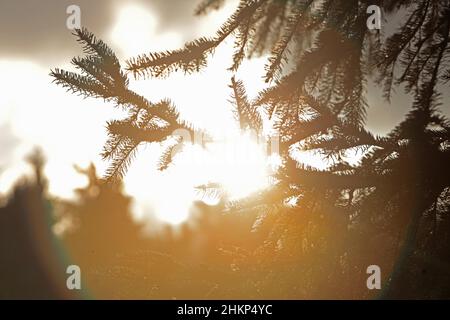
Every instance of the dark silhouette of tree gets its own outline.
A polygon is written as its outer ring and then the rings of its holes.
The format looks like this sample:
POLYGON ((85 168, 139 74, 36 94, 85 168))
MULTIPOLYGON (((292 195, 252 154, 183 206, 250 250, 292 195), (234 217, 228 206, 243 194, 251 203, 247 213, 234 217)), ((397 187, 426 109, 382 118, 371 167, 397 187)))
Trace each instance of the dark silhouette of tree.
MULTIPOLYGON (((450 1, 415 1, 394 0, 378 1, 319 0, 242 0, 234 13, 211 38, 199 38, 176 50, 145 54, 129 59, 123 70, 111 49, 85 29, 74 31, 78 39, 84 46, 87 57, 71 60, 83 75, 56 69, 51 74, 57 83, 76 93, 112 101, 130 112, 129 118, 108 123, 109 140, 103 153, 104 159, 112 159, 112 165, 107 173, 107 180, 119 178, 123 175, 138 145, 144 142, 161 142, 170 137, 175 128, 194 130, 195 125, 181 122, 175 107, 168 101, 153 103, 128 89, 128 74, 136 78, 162 77, 179 70, 190 74, 207 66, 207 59, 224 40, 233 35, 236 40, 231 71, 236 71, 245 57, 252 57, 268 53, 265 79, 272 85, 259 94, 255 101, 247 101, 243 84, 233 78, 232 86, 236 119, 242 128, 261 129, 261 112, 268 115, 281 139, 280 152, 283 162, 273 186, 247 199, 226 205, 230 211, 258 212, 257 228, 268 222, 266 242, 240 262, 256 262, 250 268, 260 289, 275 296, 284 294, 288 297, 334 295, 340 284, 359 277, 360 288, 348 288, 343 297, 369 297, 364 279, 367 265, 377 262, 390 270, 397 255, 402 257, 391 276, 384 274, 388 283, 384 293, 386 297, 402 297, 412 284, 412 268, 419 265, 412 261, 426 250, 419 242, 433 238, 436 247, 439 230, 448 239, 449 141, 449 121, 438 111, 442 101, 442 87, 448 82, 450 53, 448 42, 450 23, 450 1), (367 80, 376 77, 388 100, 394 88, 401 88, 415 97, 411 110, 404 120, 385 137, 376 136, 365 128, 367 80), (389 35, 370 30, 366 26, 366 8, 377 3, 389 17, 401 16, 400 27, 389 35), (319 170, 299 164, 295 159, 295 151, 317 151, 329 160, 330 168, 319 170), (346 160, 346 154, 356 150, 363 152, 365 156, 359 165, 350 165, 346 160), (287 276, 280 281, 280 274, 296 275, 305 274, 302 282, 292 286, 292 279, 287 276), (434 220, 432 232, 426 230, 426 219, 434 220), (334 276, 336 287, 331 287, 325 274, 334 276), (388 252, 383 260, 381 249, 388 252), (381 235, 386 243, 380 246, 381 235)), ((225 2, 207 0, 200 4, 196 13, 203 14, 225 2)), ((410 293, 428 297, 432 289, 424 287, 410 293)), ((168 167, 170 149, 163 154, 162 168, 168 167)), ((433 291, 435 296, 446 296, 449 287, 442 285, 441 291, 433 291)), ((442 262, 449 257, 444 255, 432 256, 442 262)))
POLYGON ((94 262, 97 260, 108 259, 117 254, 120 254, 129 250, 135 250, 139 243, 141 232, 139 225, 134 222, 130 211, 131 199, 123 194, 121 183, 112 186, 104 184, 97 176, 95 167, 91 164, 86 170, 77 167, 79 173, 85 175, 88 179, 88 185, 84 188, 75 190, 78 199, 74 202, 70 201, 60 201, 59 206, 60 218, 69 219, 71 226, 63 236, 68 247, 73 253, 75 257, 82 254, 84 263, 94 262))
POLYGON ((0 299, 43 299, 72 298, 72 294, 65 289, 65 271, 64 258, 58 254, 58 246, 56 238, 52 231, 54 220, 53 209, 50 201, 46 195, 46 181, 43 175, 42 171, 45 160, 41 151, 37 148, 27 159, 35 172, 32 178, 22 178, 16 184, 4 207, 0 207, 0 280, 1 284, 0 291, 0 299))

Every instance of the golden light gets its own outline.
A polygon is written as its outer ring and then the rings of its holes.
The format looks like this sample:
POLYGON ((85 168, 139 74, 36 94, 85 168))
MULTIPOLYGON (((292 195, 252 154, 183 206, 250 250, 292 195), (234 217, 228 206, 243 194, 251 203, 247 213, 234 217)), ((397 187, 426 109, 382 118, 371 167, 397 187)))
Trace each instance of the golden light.
POLYGON ((150 222, 153 218, 172 225, 178 225, 189 219, 192 205, 195 201, 203 201, 211 206, 218 203, 219 198, 211 199, 205 196, 198 187, 213 183, 219 185, 229 200, 237 200, 260 190, 268 185, 271 162, 271 158, 265 154, 264 144, 260 144, 249 132, 235 132, 226 135, 221 139, 207 144, 205 148, 187 143, 182 152, 177 154, 169 168, 162 172, 156 169, 157 156, 161 153, 160 147, 156 144, 141 148, 138 156, 131 167, 125 178, 127 192, 139 201, 140 205, 135 206, 136 217, 143 222, 150 222), (141 206, 144 201, 150 205, 145 208, 141 206))
MULTIPOLYGON (((227 70, 232 65, 233 41, 227 41, 218 48, 210 59, 209 66, 200 72, 188 76, 181 72, 175 73, 164 79, 141 79, 131 82, 131 88, 153 101, 169 98, 174 102, 184 120, 191 122, 215 136, 216 140, 203 150, 196 147, 187 147, 176 158, 170 167, 164 172, 157 171, 155 165, 162 150, 159 145, 153 145, 140 150, 125 179, 126 190, 136 201, 134 210, 138 219, 149 222, 156 219, 175 226, 189 219, 191 204, 197 200, 209 201, 201 197, 196 187, 211 182, 220 184, 230 199, 239 199, 267 186, 270 161, 261 145, 249 133, 238 130, 229 103, 231 92, 228 86, 233 74, 227 70)), ((183 46, 180 35, 172 32, 155 32, 160 23, 148 7, 131 5, 118 8, 116 23, 111 32, 114 48, 125 54, 127 58, 145 53, 174 49, 183 46)), ((264 69, 265 57, 244 62, 241 69, 236 76, 244 81, 250 96, 254 95, 265 85, 261 75, 264 69)), ((204 25, 217 23, 217 19, 225 21, 226 11, 222 17, 216 16, 214 21, 202 21, 204 25)), ((223 9, 227 11, 234 10, 232 6, 223 9)))
MULTIPOLYGON (((199 196, 197 187, 211 182, 220 184, 231 200, 245 197, 268 186, 268 179, 273 161, 261 144, 248 132, 241 132, 232 114, 230 100, 231 91, 228 86, 233 75, 243 81, 250 99, 266 85, 262 79, 266 57, 244 61, 237 73, 233 74, 227 70, 232 63, 233 39, 221 45, 210 59, 208 68, 188 76, 181 72, 175 73, 164 79, 132 80, 130 88, 154 101, 170 97, 185 120, 190 121, 214 135, 217 139, 204 150, 196 147, 187 147, 175 160, 172 166, 164 172, 157 171, 156 164, 163 149, 158 145, 151 145, 140 149, 125 178, 125 191, 134 198, 134 211, 136 218, 151 223, 156 219, 175 226, 189 219, 192 202, 199 200, 214 202, 199 196)), ((28 151, 31 145, 42 145, 48 158, 45 172, 50 182, 50 193, 67 198, 73 196, 73 189, 86 183, 86 179, 75 172, 72 165, 87 166, 92 160, 101 175, 109 164, 100 159, 99 153, 106 138, 104 128, 101 124, 108 120, 121 117, 118 111, 104 105, 103 101, 91 99, 80 102, 79 97, 69 95, 62 89, 55 86, 48 86, 48 70, 35 65, 8 62, 0 63, 0 69, 5 76, 0 82, 6 90, 0 98, 1 105, 12 105, 13 97, 17 107, 8 111, 0 110, 2 119, 8 117, 14 120, 14 133, 26 143, 23 149, 28 151), (43 123, 48 115, 60 119, 71 119, 71 121, 55 121, 39 128, 39 133, 34 130, 36 121, 43 123), (21 95, 17 89, 23 85, 36 90, 32 95, 21 95), (23 79, 16 74, 28 74, 27 83, 20 83, 23 79), (42 101, 42 107, 38 109, 32 107, 35 101, 42 101), (44 103, 52 95, 54 104, 44 103), (60 135, 65 136, 65 142, 61 144, 60 135), (78 130, 82 123, 84 130, 78 130)), ((118 8, 115 24, 111 30, 112 47, 127 58, 139 54, 181 47, 180 35, 170 32, 155 32, 159 23, 154 14, 145 6, 128 5, 118 8)), ((24 168, 15 167, 1 175, 1 187, 6 190, 6 186, 11 184, 24 168)), ((16 159, 22 158, 25 152, 18 152, 16 159)))
POLYGON ((248 132, 243 132, 226 137, 224 142, 214 144, 210 146, 212 169, 211 176, 215 177, 216 181, 221 184, 230 199, 238 199, 249 195, 254 192, 267 186, 268 185, 269 163, 269 159, 265 152, 265 144, 259 144, 255 137, 248 132))

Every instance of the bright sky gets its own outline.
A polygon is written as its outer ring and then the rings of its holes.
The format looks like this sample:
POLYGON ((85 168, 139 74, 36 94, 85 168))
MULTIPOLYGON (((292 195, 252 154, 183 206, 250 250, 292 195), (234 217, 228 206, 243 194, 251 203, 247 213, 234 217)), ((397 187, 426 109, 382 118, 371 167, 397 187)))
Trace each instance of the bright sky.
MULTIPOLYGON (((195 147, 189 148, 176 158, 173 166, 163 173, 157 171, 155 165, 161 152, 159 145, 148 145, 141 148, 125 179, 126 191, 135 198, 134 210, 138 218, 150 220, 154 213, 160 220, 175 224, 183 221, 188 217, 190 203, 199 197, 194 187, 209 182, 218 182, 224 185, 231 197, 241 197, 267 185, 267 157, 249 135, 240 134, 232 117, 229 100, 231 92, 228 87, 232 74, 226 70, 231 64, 233 42, 227 42, 220 46, 214 55, 208 68, 200 73, 188 76, 181 73, 175 74, 164 80, 146 80, 132 81, 131 87, 153 101, 170 97, 180 111, 183 118, 189 120, 218 136, 226 137, 226 141, 210 145, 208 153, 195 147)), ((105 124, 107 120, 121 118, 121 112, 100 100, 86 99, 66 93, 64 89, 50 83, 49 69, 30 61, 18 60, 0 60, 0 87, 4 89, 0 97, 0 128, 8 129, 9 141, 16 139, 15 147, 11 149, 9 162, 0 164, 5 169, 0 176, 0 193, 7 192, 16 179, 29 169, 22 159, 36 144, 42 147, 48 160, 45 172, 49 180, 49 192, 55 195, 66 198, 73 197, 73 189, 84 185, 87 181, 73 170, 73 164, 87 166, 92 160, 102 174, 108 164, 101 160, 99 154, 106 139, 105 124)), ((122 59, 146 52, 178 48, 183 44, 182 38, 174 31, 156 32, 162 23, 150 9, 140 5, 134 4, 117 8, 114 22, 107 40, 122 59)), ((236 76, 245 82, 250 98, 263 86, 264 57, 245 62, 236 76)), ((205 34, 212 33, 234 9, 234 2, 220 11, 204 18, 205 34)), ((66 69, 72 69, 71 65, 58 65, 66 69)))

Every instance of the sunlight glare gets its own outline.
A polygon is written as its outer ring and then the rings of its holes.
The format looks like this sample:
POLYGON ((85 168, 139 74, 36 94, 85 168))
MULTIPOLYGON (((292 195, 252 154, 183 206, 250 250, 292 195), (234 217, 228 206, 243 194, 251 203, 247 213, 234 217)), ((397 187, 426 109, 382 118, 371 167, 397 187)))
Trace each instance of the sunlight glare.
MULTIPOLYGON (((137 219, 151 223, 153 218, 171 225, 178 225, 188 219, 193 202, 200 200, 210 205, 217 204, 211 199, 199 198, 197 186, 213 182, 221 185, 230 199, 240 199, 268 185, 269 159, 255 139, 247 133, 241 133, 237 128, 229 103, 231 92, 228 86, 233 74, 227 70, 232 63, 233 41, 225 41, 210 58, 208 67, 197 73, 187 75, 181 72, 176 72, 163 79, 155 78, 131 80, 130 87, 152 101, 156 101, 169 97, 180 112, 181 118, 189 123, 193 123, 220 140, 208 144, 207 150, 200 150, 192 146, 185 148, 167 170, 163 172, 156 170, 155 165, 162 150, 157 144, 140 151, 130 168, 125 178, 125 186, 127 193, 134 197, 137 203, 147 203, 149 206, 135 206, 137 219)), ((118 8, 116 21, 111 33, 112 40, 127 58, 145 53, 174 49, 182 46, 181 35, 170 31, 157 32, 160 23, 148 6, 126 5, 118 8)), ((263 75, 265 56, 244 62, 236 77, 244 80, 250 100, 264 86, 263 75)), ((234 5, 229 7, 223 11, 234 10, 234 5)), ((213 21, 204 21, 204 25, 210 25, 213 21)))
POLYGON ((110 36, 115 45, 120 48, 127 58, 151 51, 158 51, 170 49, 174 49, 182 45, 181 39, 180 35, 174 32, 156 32, 159 23, 156 17, 149 8, 139 5, 129 5, 119 8, 114 26, 112 29, 110 36))
POLYGON ((244 133, 230 136, 224 142, 213 144, 211 148, 213 176, 215 175, 218 183, 222 184, 230 199, 238 199, 249 195, 254 192, 267 186, 268 180, 268 172, 269 162, 264 149, 248 131, 244 133))

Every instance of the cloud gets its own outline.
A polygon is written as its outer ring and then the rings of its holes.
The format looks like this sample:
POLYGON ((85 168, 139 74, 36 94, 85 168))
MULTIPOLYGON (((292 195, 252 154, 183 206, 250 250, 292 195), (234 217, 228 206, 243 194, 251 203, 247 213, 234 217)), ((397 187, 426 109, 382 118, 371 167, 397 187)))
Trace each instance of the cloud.
MULTIPOLYGON (((77 49, 73 39, 70 35, 71 31, 66 28, 66 9, 69 5, 74 4, 74 0, 48 0, 44 1, 26 0, 0 1, 0 44, 0 57, 12 57, 18 59, 30 59, 42 61, 50 61, 67 56, 67 52, 72 52, 77 49)), ((112 6, 114 1, 102 0, 91 1, 85 0, 77 0, 76 4, 81 7, 82 23, 90 28, 99 32, 104 32, 113 19, 112 6)))
MULTIPOLYGON (((8 0, 0 2, 0 51, 0 58, 27 59, 44 64, 53 63, 64 60, 79 52, 79 47, 71 35, 71 31, 65 27, 68 16, 66 10, 69 5, 78 5, 81 10, 81 24, 88 28, 100 37, 105 39, 114 25, 118 9, 124 5, 124 1, 114 0, 47 0, 43 1, 29 0, 8 0)), ((149 8, 159 21, 155 33, 165 32, 168 30, 179 33, 183 42, 192 39, 202 27, 202 19, 194 16, 194 9, 200 0, 155 0, 151 1, 141 0, 128 0, 125 5, 136 4, 149 8)))

